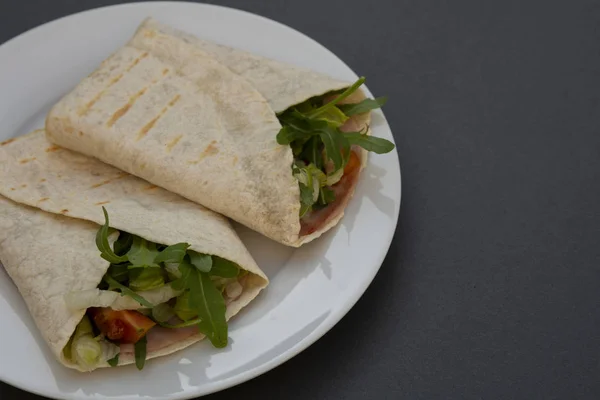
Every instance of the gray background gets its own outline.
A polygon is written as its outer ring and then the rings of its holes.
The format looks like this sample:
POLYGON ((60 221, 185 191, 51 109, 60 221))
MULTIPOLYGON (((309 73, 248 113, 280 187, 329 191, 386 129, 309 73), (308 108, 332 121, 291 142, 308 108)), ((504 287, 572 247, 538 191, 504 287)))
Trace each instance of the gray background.
MULTIPOLYGON (((403 189, 401 217, 395 238, 381 270, 362 299, 336 327, 302 354, 263 376, 207 398, 220 399, 272 397, 286 399, 572 399, 600 398, 600 184, 600 1, 450 1, 434 0, 344 1, 302 0, 294 1, 234 0, 214 2, 254 12, 294 27, 325 45, 368 79, 369 88, 377 94, 391 97, 384 110, 393 130, 401 160, 403 189)), ((84 0, 0 1, 0 42, 57 17, 114 2, 84 0)), ((37 398, 0 383, 0 398, 37 398)))

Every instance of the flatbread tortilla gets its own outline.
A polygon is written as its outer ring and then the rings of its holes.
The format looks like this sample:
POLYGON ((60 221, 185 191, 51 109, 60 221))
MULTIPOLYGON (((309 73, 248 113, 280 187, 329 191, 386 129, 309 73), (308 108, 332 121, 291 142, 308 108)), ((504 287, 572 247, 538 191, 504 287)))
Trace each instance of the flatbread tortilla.
MULTIPOLYGON (((192 250, 221 257, 232 261, 251 273, 245 282, 243 294, 227 306, 226 319, 233 317, 268 285, 268 281, 225 218, 177 195, 100 162, 49 143, 42 130, 0 143, 0 260, 22 295, 43 337, 59 361, 67 367, 78 369, 77 365, 64 358, 62 351, 86 310, 72 311, 65 304, 64 295, 71 291, 93 289, 98 285, 109 266, 99 255, 95 242, 95 236, 100 224, 105 223, 101 207, 106 207, 110 214, 111 227, 137 235, 154 242, 169 245, 181 242, 189 243, 192 250)), ((171 330, 155 327, 148 334, 148 359, 169 354, 184 348, 202 339, 196 328, 171 330)), ((134 362, 131 346, 122 345, 119 366, 134 362)))
MULTIPOLYGON (((293 157, 290 147, 277 145, 276 136, 281 127, 275 113, 307 99, 349 86, 349 84, 320 74, 198 39, 149 19, 142 24, 130 42, 103 62, 101 66, 54 106, 45 121, 49 140, 61 146, 92 156, 225 215, 283 244, 298 246, 319 236, 338 223, 358 181, 358 174, 349 179, 343 193, 310 234, 301 235, 299 189, 291 169, 293 157)), ((350 119, 348 127, 364 129, 369 121, 369 113, 350 119)), ((365 97, 359 90, 347 102, 359 101, 365 97)), ((366 162, 366 151, 357 149, 363 168, 366 162)))

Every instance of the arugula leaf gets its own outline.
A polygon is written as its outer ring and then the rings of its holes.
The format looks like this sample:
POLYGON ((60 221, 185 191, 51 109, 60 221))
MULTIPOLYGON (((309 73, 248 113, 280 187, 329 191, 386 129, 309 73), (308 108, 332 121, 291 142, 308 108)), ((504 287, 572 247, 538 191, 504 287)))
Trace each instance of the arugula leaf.
POLYGON ((187 297, 187 304, 181 303, 179 309, 176 304, 175 311, 179 314, 182 310, 186 312, 186 316, 190 316, 193 311, 200 321, 198 325, 200 332, 207 336, 213 345, 218 348, 227 346, 227 324, 225 318, 225 313, 226 309, 224 300, 221 293, 217 290, 209 275, 200 271, 189 263, 183 262, 179 268, 182 274, 182 278, 178 279, 180 285, 190 290, 179 297, 187 297))
POLYGON ((340 127, 342 125, 349 119, 347 115, 343 112, 336 106, 332 106, 328 108, 318 116, 318 120, 323 120, 332 125, 336 127, 340 127))
POLYGON ((117 256, 112 249, 108 241, 109 227, 109 218, 106 209, 102 207, 105 219, 105 224, 101 226, 97 233, 96 238, 96 245, 101 253, 101 257, 107 261, 111 263, 116 264, 121 263, 127 261, 127 257, 123 256, 117 256))
POLYGON ((291 144, 297 141, 304 143, 313 136, 318 135, 313 126, 314 121, 310 119, 304 114, 293 108, 291 111, 287 111, 279 117, 282 127, 282 128, 276 137, 278 143, 282 145, 291 144))
POLYGON ((119 358, 119 354, 121 353, 117 353, 114 357, 106 361, 112 367, 116 367, 118 364, 119 358))
POLYGON ((355 144, 365 149, 365 150, 374 152, 378 154, 383 154, 391 151, 396 147, 393 143, 389 141, 384 139, 371 136, 357 132, 353 132, 349 133, 346 133, 345 136, 347 140, 351 145, 355 144))
POLYGON ((351 116, 364 113, 381 107, 387 102, 387 97, 381 97, 373 99, 367 98, 358 103, 352 104, 343 104, 336 106, 347 116, 351 116))
POLYGON ((226 346, 228 341, 228 328, 225 316, 226 307, 222 295, 216 288, 209 275, 196 270, 192 271, 188 284, 190 290, 189 299, 190 306, 198 312, 198 317, 202 320, 198 325, 200 332, 207 336, 213 345, 218 348, 222 348, 226 346))
POLYGON ((137 341, 134 345, 135 364, 138 370, 142 370, 144 366, 146 360, 147 346, 147 338, 145 335, 137 341))
POLYGON ((190 274, 193 268, 185 258, 184 260, 179 266, 179 270, 182 276, 171 282, 171 287, 175 290, 183 290, 186 288, 186 284, 189 279, 190 274))
POLYGON ((122 264, 114 265, 116 264, 111 264, 108 269, 107 274, 117 281, 121 283, 126 281, 128 279, 129 273, 127 266, 127 264, 122 264))
POLYGON ((127 287, 121 284, 114 279, 108 275, 104 275, 104 280, 109 284, 109 288, 114 288, 119 289, 122 295, 126 295, 132 298, 136 301, 141 305, 148 308, 152 308, 155 306, 146 300, 141 296, 136 293, 127 287))
POLYGON ((349 153, 350 145, 345 135, 336 129, 328 126, 326 126, 319 129, 319 135, 325 147, 325 152, 327 156, 333 163, 336 170, 342 168, 345 163, 344 155, 349 153))
POLYGON ((299 156, 303 151, 307 142, 307 139, 299 139, 294 141, 289 145, 292 149, 293 154, 295 158, 299 156))
POLYGON ((154 262, 157 263, 165 262, 176 263, 181 263, 186 255, 186 252, 190 245, 186 243, 177 243, 177 244, 169 246, 164 249, 155 257, 154 262))
POLYGON ((322 142, 319 136, 314 136, 308 140, 304 146, 300 156, 301 159, 308 161, 309 164, 314 164, 320 171, 323 167, 322 142))
POLYGON ((278 144, 284 145, 288 145, 295 141, 300 139, 304 139, 312 135, 311 133, 295 129, 288 125, 282 127, 276 137, 278 144))
POLYGON ((126 232, 119 231, 119 235, 118 239, 114 242, 114 250, 117 255, 121 256, 125 255, 130 248, 133 240, 133 236, 126 232))
POLYGON ((155 259, 159 253, 156 244, 152 242, 149 242, 142 238, 135 235, 130 249, 126 255, 131 264, 128 268, 148 268, 146 267, 157 268, 161 267, 155 262, 155 259))
POLYGON ((322 114, 349 96, 357 90, 365 81, 365 77, 360 77, 356 82, 341 93, 341 94, 331 101, 314 110, 307 114, 308 118, 314 119, 316 117, 322 114))
POLYGON ((212 257, 209 255, 198 253, 194 251, 188 251, 189 256, 191 264, 196 267, 199 271, 207 273, 211 271, 213 263, 212 257))
POLYGON ((210 271, 210 276, 218 276, 224 278, 233 278, 238 276, 240 269, 238 265, 226 259, 212 255, 212 268, 210 271))

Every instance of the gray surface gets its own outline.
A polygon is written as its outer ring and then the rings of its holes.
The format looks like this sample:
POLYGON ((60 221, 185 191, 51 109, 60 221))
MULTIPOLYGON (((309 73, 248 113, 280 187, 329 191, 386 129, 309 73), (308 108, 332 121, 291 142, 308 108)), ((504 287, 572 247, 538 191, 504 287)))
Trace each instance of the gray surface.
MULTIPOLYGON (((331 332, 299 356, 259 378, 208 398, 215 399, 275 397, 289 399, 465 399, 592 399, 600 397, 600 289, 600 1, 453 1, 432 0, 364 2, 290 1, 239 0, 218 2, 270 17, 308 34, 335 52, 356 71, 367 76, 370 89, 378 95, 387 94, 391 99, 385 110, 398 144, 403 176, 403 203, 398 231, 383 267, 363 298, 331 332)), ((5 0, 0 3, 0 43, 38 24, 111 1, 66 0, 18 2, 5 0)), ((0 398, 37 398, 0 383, 0 398)))

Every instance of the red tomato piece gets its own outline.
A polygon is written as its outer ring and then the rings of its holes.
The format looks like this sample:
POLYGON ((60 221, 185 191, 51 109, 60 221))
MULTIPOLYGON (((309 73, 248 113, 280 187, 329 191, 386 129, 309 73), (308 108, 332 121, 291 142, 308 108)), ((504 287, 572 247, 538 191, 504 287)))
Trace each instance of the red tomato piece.
POLYGON ((151 319, 136 311, 128 310, 123 310, 117 311, 110 308, 89 308, 88 312, 96 326, 108 339, 124 343, 135 343, 147 333, 149 329, 157 324, 151 319))
POLYGON ((355 151, 351 151, 350 154, 349 160, 347 164, 344 169, 344 175, 349 175, 351 174, 359 168, 361 163, 359 158, 355 151))

